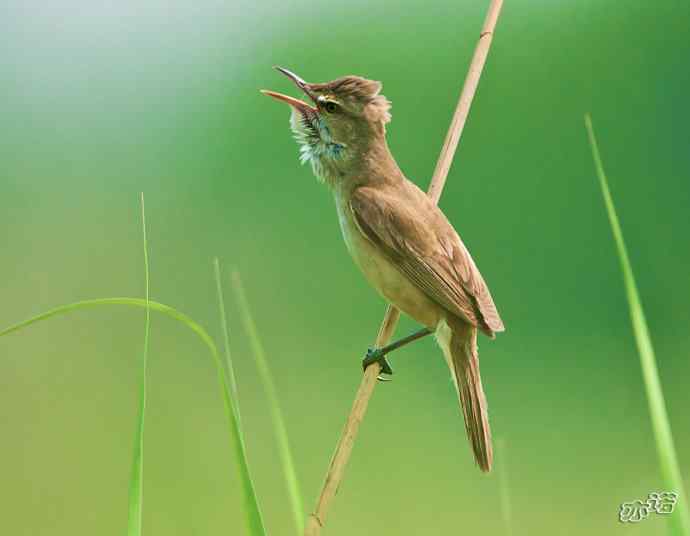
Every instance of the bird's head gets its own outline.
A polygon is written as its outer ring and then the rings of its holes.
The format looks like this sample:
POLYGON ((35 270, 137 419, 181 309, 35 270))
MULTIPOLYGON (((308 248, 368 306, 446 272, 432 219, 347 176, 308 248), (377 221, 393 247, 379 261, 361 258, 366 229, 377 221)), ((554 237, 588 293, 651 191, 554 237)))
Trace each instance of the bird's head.
POLYGON ((371 143, 381 139, 385 136, 385 124, 390 121, 390 102, 381 93, 382 83, 353 75, 347 76, 325 83, 308 83, 295 74, 281 67, 276 69, 288 77, 308 98, 310 103, 277 92, 262 90, 265 94, 290 105, 292 111, 290 125, 300 146, 300 158, 302 162, 310 162, 317 177, 332 183, 340 176, 344 176, 366 153, 371 143))

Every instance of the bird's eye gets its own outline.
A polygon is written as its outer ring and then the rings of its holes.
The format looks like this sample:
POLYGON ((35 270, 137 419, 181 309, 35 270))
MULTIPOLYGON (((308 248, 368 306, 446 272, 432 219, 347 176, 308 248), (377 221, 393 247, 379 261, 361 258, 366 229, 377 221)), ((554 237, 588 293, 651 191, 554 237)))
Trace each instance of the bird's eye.
POLYGON ((331 101, 327 101, 324 106, 325 110, 329 113, 333 113, 337 111, 338 107, 338 106, 335 102, 331 101))

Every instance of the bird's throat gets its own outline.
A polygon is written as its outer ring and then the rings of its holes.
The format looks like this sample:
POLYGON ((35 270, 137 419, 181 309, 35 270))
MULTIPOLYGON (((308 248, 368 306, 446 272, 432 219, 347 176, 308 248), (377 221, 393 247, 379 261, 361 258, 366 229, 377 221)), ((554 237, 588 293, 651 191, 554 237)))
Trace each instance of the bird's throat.
POLYGON ((332 183, 342 174, 347 154, 346 145, 334 141, 328 127, 318 114, 305 114, 293 107, 290 123, 295 138, 300 148, 300 162, 305 163, 309 162, 316 177, 321 181, 332 183))

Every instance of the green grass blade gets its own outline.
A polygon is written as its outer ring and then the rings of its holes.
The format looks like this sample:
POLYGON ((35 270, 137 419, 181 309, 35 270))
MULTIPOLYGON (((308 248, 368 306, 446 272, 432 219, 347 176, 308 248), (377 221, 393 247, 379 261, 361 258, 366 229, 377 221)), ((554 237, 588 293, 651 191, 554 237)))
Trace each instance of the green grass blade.
MULTIPOLYGON (((220 266, 217 257, 214 261, 214 268, 219 304, 219 312, 221 320, 226 359, 227 373, 230 380, 230 385, 229 394, 233 401, 232 407, 234 412, 234 417, 237 424, 237 435, 239 439, 242 458, 244 467, 248 467, 246 459, 246 449, 243 436, 238 398, 236 378, 234 373, 234 369, 231 357, 229 338, 222 285, 220 266)), ((256 523, 264 532, 263 524, 260 511, 257 504, 255 511, 256 519, 256 523)), ((251 493, 256 503, 255 492, 247 469, 247 492, 251 491, 251 493)))
POLYGON ((600 183, 621 266, 634 334, 640 358, 654 435, 656 443, 662 478, 666 491, 674 491, 680 494, 674 512, 669 518, 672 534, 686 536, 690 536, 690 515, 688 509, 687 496, 683 489, 682 480, 657 368, 656 360, 650 336, 626 247, 594 133, 591 118, 588 113, 584 118, 596 170, 600 183))
POLYGON ((142 228, 145 276, 145 296, 146 306, 144 339, 141 369, 139 403, 131 472, 129 495, 128 528, 127 532, 128 536, 141 536, 142 532, 143 497, 143 467, 145 418, 147 394, 146 390, 147 378, 148 353, 150 326, 150 285, 148 251, 145 213, 144 196, 142 192, 141 197, 141 206, 142 228))
POLYGON ((221 359, 216 346, 213 340, 203 327, 183 313, 169 306, 157 302, 136 298, 116 297, 81 301, 57 307, 18 323, 0 331, 0 337, 20 330, 38 322, 57 316, 78 310, 109 305, 120 305, 145 308, 165 314, 182 323, 194 332, 204 343, 211 353, 215 364, 226 416, 228 420, 234 462, 240 477, 245 507, 245 519, 244 523, 250 536, 265 536, 265 529, 249 472, 248 464, 245 456, 242 436, 232 398, 221 359))
MULTIPOLYGON (((114 297, 110 298, 102 298, 80 301, 60 306, 49 310, 13 325, 0 331, 0 337, 20 330, 31 325, 46 319, 82 309, 85 309, 107 305, 120 305, 143 308, 147 308, 147 303, 146 299, 125 297, 114 297)), ((153 301, 149 301, 149 307, 150 309, 167 315, 184 324, 198 335, 211 352, 217 352, 215 345, 212 339, 204 329, 192 319, 183 313, 167 305, 153 301)))
POLYGON ((504 523, 506 536, 513 536, 514 533, 512 519, 512 504, 510 490, 508 470, 508 466, 506 457, 507 453, 506 444, 503 438, 499 438, 496 443, 497 450, 496 455, 497 466, 496 471, 499 479, 500 497, 501 511, 504 523))
MULTIPOLYGON (((236 401, 238 400, 238 394, 236 378, 234 371, 230 349, 229 335, 227 327, 227 317, 225 309, 225 304, 222 286, 221 272, 219 260, 215 257, 214 262, 214 273, 216 281, 217 290, 219 305, 219 312, 220 316, 226 360, 226 365, 230 382, 231 391, 233 396, 236 401)), ((239 403, 234 406, 239 411, 239 403)), ((239 414, 236 417, 241 423, 239 414)))
POLYGON ((297 533, 302 534, 304 527, 304 515, 303 502, 295 467, 294 461, 289 444, 288 433, 278 399, 277 391, 255 323, 251 314, 247 298, 238 272, 233 272, 232 277, 233 286, 236 294, 244 325, 249 337, 255 359, 268 400, 272 420, 278 444, 278 450, 287 487, 297 533))

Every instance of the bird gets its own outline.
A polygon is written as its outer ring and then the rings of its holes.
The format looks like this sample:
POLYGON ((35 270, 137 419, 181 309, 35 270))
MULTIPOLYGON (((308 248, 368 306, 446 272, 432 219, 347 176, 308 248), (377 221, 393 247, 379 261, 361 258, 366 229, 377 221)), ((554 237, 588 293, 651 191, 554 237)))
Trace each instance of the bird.
POLYGON ((381 362, 382 372, 393 373, 385 356, 390 351, 433 332, 447 362, 458 396, 467 434, 477 464, 484 473, 491 470, 493 455, 488 409, 479 369, 477 337, 479 331, 491 338, 505 329, 489 289, 468 250, 441 209, 401 171, 387 144, 386 127, 391 120, 391 103, 381 92, 382 82, 353 75, 344 76, 325 83, 309 83, 288 69, 275 68, 289 78, 310 102, 270 90, 261 90, 263 94, 290 105, 290 127, 299 146, 300 161, 311 165, 314 175, 332 191, 344 242, 352 258, 370 284, 391 304, 423 326, 419 331, 384 348, 370 349, 363 363, 365 367, 376 361, 381 362))

